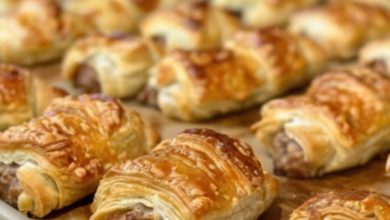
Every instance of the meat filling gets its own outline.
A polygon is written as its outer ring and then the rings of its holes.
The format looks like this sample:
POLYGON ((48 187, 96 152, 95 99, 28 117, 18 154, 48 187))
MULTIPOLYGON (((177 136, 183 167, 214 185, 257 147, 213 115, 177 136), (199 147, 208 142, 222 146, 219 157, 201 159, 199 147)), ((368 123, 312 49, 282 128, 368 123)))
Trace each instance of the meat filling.
POLYGON ((279 175, 287 176, 292 177, 306 177, 310 176, 310 166, 304 159, 304 153, 301 146, 293 139, 287 136, 286 131, 279 131, 276 135, 273 141, 273 146, 275 150, 275 154, 273 163, 274 165, 274 172, 279 175))
POLYGON ((134 205, 130 210, 120 213, 116 213, 108 217, 107 220, 162 220, 161 216, 154 212, 154 209, 138 203, 139 204, 134 205))
POLYGON ((100 88, 100 84, 98 80, 98 76, 94 68, 86 64, 81 64, 83 65, 80 65, 74 77, 75 87, 79 87, 84 89, 86 93, 99 93, 101 89, 100 88))
POLYGON ((8 165, 6 164, 0 163, 0 199, 6 202, 12 206, 17 208, 19 194, 20 195, 22 193, 23 189, 18 180, 16 174, 16 172, 19 167, 19 165, 13 163, 8 165))

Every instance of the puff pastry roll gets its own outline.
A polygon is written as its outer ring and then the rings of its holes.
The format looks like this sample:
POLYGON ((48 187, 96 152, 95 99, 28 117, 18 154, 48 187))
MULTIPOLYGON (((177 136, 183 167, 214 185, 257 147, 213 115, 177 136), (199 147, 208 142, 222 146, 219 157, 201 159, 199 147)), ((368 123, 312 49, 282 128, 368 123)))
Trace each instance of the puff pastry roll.
POLYGON ((390 12, 382 7, 369 4, 347 1, 335 1, 327 5, 305 10, 294 15, 291 20, 289 28, 291 32, 310 37, 327 50, 330 56, 337 59, 347 59, 357 55, 357 51, 361 45, 369 41, 383 37, 390 34, 390 12))
POLYGON ((150 0, 146 1, 134 0, 63 0, 63 4, 66 11, 73 16, 78 17, 83 24, 85 29, 92 33, 98 33, 109 34, 119 32, 123 32, 128 33, 136 30, 139 20, 148 13, 159 8, 169 8, 181 1, 179 0, 150 0))
POLYGON ((316 196, 307 201, 300 207, 293 212, 288 220, 308 220, 306 219, 315 220, 337 219, 364 220, 387 220, 390 215, 390 199, 383 195, 371 192, 361 191, 355 191, 347 190, 349 191, 330 192, 316 196))
POLYGON ((263 108, 261 112, 262 119, 253 127, 260 142, 269 149, 273 157, 275 173, 292 177, 312 177, 364 164, 375 155, 390 148, 390 114, 390 78, 381 72, 377 72, 372 69, 364 67, 356 67, 349 70, 330 72, 316 79, 309 88, 306 95, 294 96, 269 102, 263 108))
POLYGON ((157 11, 152 13, 143 20, 140 27, 143 36, 146 40, 154 58, 158 58, 166 53, 175 49, 181 49, 192 50, 217 48, 222 45, 222 40, 239 28, 239 22, 234 16, 223 10, 208 6, 206 2, 186 2, 178 5, 170 9, 157 11))
POLYGON ((237 140, 211 130, 203 129, 191 129, 183 132, 174 138, 163 141, 149 154, 121 164, 114 167, 105 175, 98 188, 92 207, 94 213, 90 220, 149 219, 191 220, 196 219, 220 219, 255 220, 272 202, 278 193, 278 182, 263 171, 261 165, 252 152, 251 147, 237 140))
POLYGON ((281 25, 287 23, 289 17, 295 12, 304 8, 309 7, 318 3, 323 0, 264 0, 260 1, 256 0, 211 0, 212 4, 216 6, 228 9, 238 13, 241 17, 242 21, 246 26, 259 28, 272 26, 277 25, 281 25))
POLYGON ((68 97, 57 99, 46 109, 43 115, 21 125, 12 127, 0 134, 0 198, 18 209, 22 212, 31 214, 38 217, 43 217, 53 210, 62 208, 92 193, 96 190, 98 183, 105 172, 116 163, 121 161, 139 156, 147 152, 156 144, 158 137, 154 130, 135 112, 125 108, 118 100, 98 95, 84 95, 76 97, 68 97))
POLYGON ((63 91, 45 84, 41 81, 32 77, 30 73, 25 69, 17 67, 13 65, 0 64, 0 131, 10 126, 19 124, 29 119, 42 113, 44 108, 46 108, 54 98, 66 95, 63 91))
POLYGON ((324 51, 314 43, 307 39, 298 37, 278 28, 272 28, 256 31, 241 31, 226 41, 226 49, 218 50, 188 51, 178 50, 165 57, 156 64, 148 81, 148 91, 156 98, 150 98, 165 114, 182 120, 193 121, 207 119, 219 115, 243 109, 265 101, 292 88, 300 85, 312 77, 322 69, 327 58, 324 51))
POLYGON ((101 92, 104 94, 119 98, 132 96, 142 88, 143 88, 147 80, 148 75, 147 70, 151 66, 152 62, 146 43, 142 39, 121 34, 106 36, 93 36, 79 41, 68 51, 64 59, 62 69, 62 75, 67 79, 73 82, 77 86, 83 88, 87 92, 101 92))
POLYGON ((63 52, 75 38, 79 33, 72 18, 62 13, 59 3, 53 0, 22 0, 13 12, 0 15, 0 61, 3 62, 25 65, 29 65, 49 61, 60 58, 63 52))
POLYGON ((362 64, 370 65, 374 67, 375 68, 382 68, 382 71, 387 72, 390 74, 390 38, 385 38, 387 39, 383 39, 372 42, 368 44, 360 51, 359 58, 359 62, 362 64))

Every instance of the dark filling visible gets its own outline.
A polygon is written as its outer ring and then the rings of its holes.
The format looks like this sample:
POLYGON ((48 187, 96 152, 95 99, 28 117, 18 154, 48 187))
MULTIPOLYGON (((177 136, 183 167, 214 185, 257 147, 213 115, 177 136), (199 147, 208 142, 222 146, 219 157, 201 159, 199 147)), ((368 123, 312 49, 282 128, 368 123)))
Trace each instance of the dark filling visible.
POLYGON ((21 194, 23 190, 16 176, 16 172, 19 167, 19 165, 15 164, 11 164, 7 165, 7 164, 0 163, 0 199, 6 202, 14 207, 17 207, 18 198, 20 194, 21 194))
POLYGON ((150 208, 142 204, 135 204, 130 210, 120 213, 116 213, 111 215, 106 219, 109 220, 162 220, 162 217, 155 213, 153 208, 150 208))
POLYGON ((158 106, 157 100, 158 94, 158 90, 155 88, 149 87, 145 87, 137 96, 137 100, 143 103, 151 106, 156 107, 158 106))
MULTIPOLYGON (((155 49, 162 50, 163 50, 166 44, 166 41, 164 37, 163 36, 159 36, 157 35, 155 36, 154 36, 151 38, 152 42, 158 47, 155 49)), ((161 53, 164 51, 158 51, 161 53)))
POLYGON ((80 65, 75 74, 74 79, 75 85, 84 89, 86 93, 99 93, 100 91, 100 84, 98 80, 98 76, 94 68, 86 64, 81 64, 83 65, 80 65))
POLYGON ((273 146, 275 150, 275 154, 273 164, 274 162, 274 172, 279 175, 287 176, 292 177, 306 177, 310 176, 310 167, 304 159, 304 153, 300 145, 294 140, 290 138, 286 135, 285 131, 279 131, 276 135, 273 141, 273 146))

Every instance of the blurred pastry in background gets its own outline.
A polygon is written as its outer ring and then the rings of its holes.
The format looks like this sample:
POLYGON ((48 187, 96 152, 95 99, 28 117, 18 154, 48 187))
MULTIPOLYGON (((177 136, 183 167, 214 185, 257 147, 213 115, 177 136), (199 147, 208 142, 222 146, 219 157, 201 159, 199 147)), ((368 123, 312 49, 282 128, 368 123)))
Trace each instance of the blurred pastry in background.
MULTIPOLYGON (((390 1, 386 0, 350 0, 348 1, 353 1, 365 3, 369 4, 376 5, 389 9, 390 9, 390 1)), ((334 1, 340 1, 338 0, 331 0, 334 1)))
POLYGON ((0 0, 0 15, 6 13, 11 13, 17 6, 22 0, 0 0))
POLYGON ((274 172, 280 175, 303 178, 313 177, 365 164, 376 155, 390 149, 390 76, 385 72, 381 72, 368 66, 356 66, 349 69, 329 72, 315 79, 305 94, 273 100, 263 106, 261 113, 261 120, 253 126, 256 135, 261 144, 267 148, 273 157, 274 172))
POLYGON ((239 15, 244 25, 253 28, 260 28, 286 24, 288 20, 293 13, 302 9, 307 8, 322 2, 322 0, 256 0, 211 0, 212 5, 232 11, 239 15))
POLYGON ((386 38, 380 40, 374 41, 368 44, 363 48, 359 54, 359 62, 362 64, 370 65, 374 67, 374 68, 378 68, 381 69, 386 72, 390 75, 390 38, 386 38))
POLYGON ((65 92, 57 88, 51 86, 32 76, 28 70, 12 65, 0 64, 0 130, 3 130, 11 126, 19 124, 41 114, 54 98, 60 97, 65 95, 65 92))
POLYGON ((120 98, 134 96, 137 92, 143 88, 146 83, 148 76, 148 69, 153 64, 147 47, 145 42, 142 38, 129 36, 128 34, 112 34, 107 36, 101 35, 91 36, 80 40, 73 45, 65 55, 62 66, 62 76, 73 83, 77 87, 82 88, 85 92, 90 93, 100 92, 107 95, 120 98))
POLYGON ((195 50, 204 49, 211 49, 221 47, 224 39, 237 30, 240 26, 239 21, 232 15, 224 10, 209 6, 206 2, 184 2, 170 9, 156 11, 145 17, 140 26, 141 33, 147 42, 154 59, 158 59, 175 49, 195 50))
POLYGON ((326 50, 330 56, 336 59, 350 59, 356 56, 359 49, 362 45, 370 41, 384 37, 390 34, 390 11, 385 8, 376 5, 347 1, 336 1, 313 8, 307 9, 293 15, 289 25, 289 30, 294 33, 306 36, 314 40, 326 50))
POLYGON ((387 196, 372 192, 352 190, 347 190, 343 191, 337 191, 321 194, 314 197, 305 202, 304 204, 295 210, 293 212, 290 216, 289 220, 305 220, 309 219, 316 220, 339 219, 368 220, 385 220, 389 218, 390 214, 390 200, 387 196))
POLYGON ((79 34, 72 18, 62 13, 60 4, 56 1, 52 0, 22 0, 11 13, 5 13, 0 15, 0 62, 13 63, 23 65, 31 65, 39 63, 51 61, 60 58, 65 50, 79 34))
POLYGON ((153 67, 144 96, 148 102, 158 106, 165 115, 187 121, 194 121, 208 119, 219 115, 244 109, 267 100, 288 90, 299 86, 311 79, 324 68, 327 58, 323 50, 309 39, 291 34, 280 28, 269 28, 256 31, 240 31, 225 41, 224 49, 187 51, 183 50, 177 50, 164 57, 153 67))
POLYGON ((173 138, 163 141, 152 151, 147 155, 119 164, 111 169, 102 180, 97 191, 92 207, 93 213, 91 220, 124 219, 168 219, 172 220, 197 219, 235 219, 256 220, 267 209, 278 194, 279 189, 277 180, 264 172, 260 163, 256 158, 250 146, 238 140, 208 129, 191 129, 183 132, 173 138))
POLYGON ((144 1, 136 0, 62 0, 64 10, 71 15, 77 17, 83 23, 84 29, 91 33, 110 34, 117 32, 128 33, 133 32, 137 30, 140 19, 152 11, 159 9, 170 8, 183 0, 148 0, 144 1))
POLYGON ((159 138, 156 132, 138 113, 127 108, 118 100, 103 95, 81 95, 55 99, 46 109, 44 113, 40 116, 20 125, 12 127, 0 134, 0 198, 22 212, 37 217, 44 217, 52 211, 65 207, 81 199, 90 194, 94 193, 103 175, 113 166, 119 162, 131 159, 149 152, 157 143, 159 138))

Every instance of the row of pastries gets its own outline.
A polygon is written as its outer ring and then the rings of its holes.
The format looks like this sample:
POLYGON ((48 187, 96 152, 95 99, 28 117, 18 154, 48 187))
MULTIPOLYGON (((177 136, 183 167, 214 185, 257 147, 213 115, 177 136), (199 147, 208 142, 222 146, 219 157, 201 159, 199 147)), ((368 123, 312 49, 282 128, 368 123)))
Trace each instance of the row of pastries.
MULTIPOLYGON (((390 6, 387 0, 307 1, 233 1, 213 0, 209 2, 164 0, 157 1, 87 0, 0 0, 0 62, 29 65, 50 61, 63 56, 61 75, 88 93, 104 93, 71 96, 33 77, 27 69, 9 64, 0 64, 0 128, 5 129, 0 135, 0 198, 23 213, 42 218, 54 211, 68 206, 95 192, 91 220, 166 219, 257 219, 278 196, 280 187, 277 179, 264 171, 251 146, 239 140, 209 129, 189 129, 160 142, 158 131, 141 115, 125 106, 118 98, 135 97, 144 102, 158 107, 165 115, 186 121, 201 121, 263 103, 260 121, 254 123, 252 129, 261 145, 265 146, 273 160, 275 174, 295 178, 310 178, 364 164, 379 153, 389 150, 390 110, 390 39, 377 40, 390 36, 390 6), (359 62, 351 67, 327 71, 330 62, 351 60, 359 54, 359 62), (305 93, 267 101, 290 91, 306 85, 313 80, 305 93)), ((291 214, 290 219, 390 219, 390 200, 386 195, 352 190, 322 194, 309 200, 291 214)), ((390 173, 390 158, 385 172, 390 173)))

